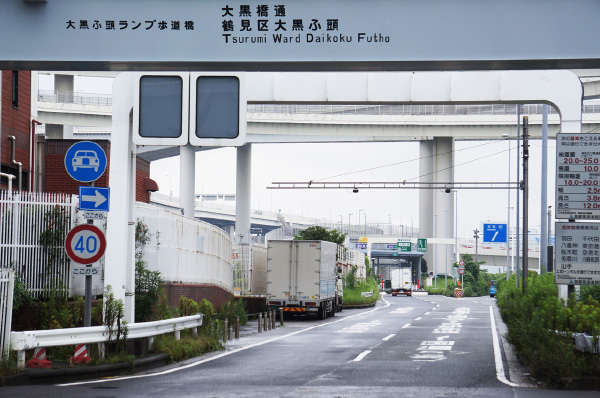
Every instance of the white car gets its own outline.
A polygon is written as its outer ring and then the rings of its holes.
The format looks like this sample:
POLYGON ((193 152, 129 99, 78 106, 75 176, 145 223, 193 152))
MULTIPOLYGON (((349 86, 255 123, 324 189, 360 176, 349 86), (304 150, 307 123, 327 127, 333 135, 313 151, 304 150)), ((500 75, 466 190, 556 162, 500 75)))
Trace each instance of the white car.
POLYGON ((96 152, 87 150, 81 150, 76 152, 72 160, 72 166, 74 171, 77 171, 78 168, 93 168, 96 173, 99 168, 99 164, 100 162, 96 152))

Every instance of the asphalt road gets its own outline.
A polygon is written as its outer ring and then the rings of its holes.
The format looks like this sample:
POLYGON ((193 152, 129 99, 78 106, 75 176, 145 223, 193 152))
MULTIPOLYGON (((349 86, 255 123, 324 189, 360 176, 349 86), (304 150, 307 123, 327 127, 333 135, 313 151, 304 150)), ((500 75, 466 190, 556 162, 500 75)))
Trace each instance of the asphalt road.
POLYGON ((5 397, 235 397, 355 397, 388 396, 419 397, 453 396, 466 397, 560 397, 598 396, 596 391, 575 392, 555 391, 540 388, 504 357, 499 336, 492 333, 494 299, 486 297, 457 299, 438 296, 393 297, 385 295, 376 308, 357 310, 346 310, 324 321, 300 318, 286 322, 285 326, 260 334, 253 334, 228 343, 225 351, 214 353, 139 375, 49 386, 29 386, 0 388, 0 396, 5 397))

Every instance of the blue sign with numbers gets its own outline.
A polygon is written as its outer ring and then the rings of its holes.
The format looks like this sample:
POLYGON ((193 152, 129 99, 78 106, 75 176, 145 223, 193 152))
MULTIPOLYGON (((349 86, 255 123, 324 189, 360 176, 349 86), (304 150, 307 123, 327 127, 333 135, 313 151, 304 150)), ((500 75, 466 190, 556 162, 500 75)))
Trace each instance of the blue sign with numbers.
POLYGON ((109 208, 110 188, 98 187, 93 187, 79 186, 79 206, 80 210, 86 210, 108 212, 109 208))
POLYGON ((483 242, 488 243, 507 243, 507 224, 497 223, 491 224, 483 224, 483 242))
POLYGON ((105 152, 98 144, 88 141, 83 141, 75 144, 70 147, 65 155, 64 161, 66 169, 70 176, 76 180, 82 182, 89 182, 97 180, 105 171, 107 164, 107 160, 105 152))

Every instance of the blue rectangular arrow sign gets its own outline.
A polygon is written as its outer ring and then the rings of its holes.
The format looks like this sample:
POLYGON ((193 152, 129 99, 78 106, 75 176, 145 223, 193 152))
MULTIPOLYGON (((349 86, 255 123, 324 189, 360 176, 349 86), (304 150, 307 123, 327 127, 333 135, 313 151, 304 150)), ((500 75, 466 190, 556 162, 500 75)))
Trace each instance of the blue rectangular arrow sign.
POLYGON ((492 243, 507 243, 507 224, 497 223, 492 224, 483 224, 483 242, 492 243))
POLYGON ((107 212, 109 211, 110 188, 81 186, 79 188, 79 206, 80 210, 85 210, 107 212))

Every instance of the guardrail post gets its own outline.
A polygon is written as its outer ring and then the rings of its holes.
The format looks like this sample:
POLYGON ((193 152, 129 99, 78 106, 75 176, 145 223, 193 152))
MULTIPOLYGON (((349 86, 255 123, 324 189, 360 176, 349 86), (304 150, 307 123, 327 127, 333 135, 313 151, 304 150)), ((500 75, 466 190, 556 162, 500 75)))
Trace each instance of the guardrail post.
POLYGON ((153 341, 154 343, 154 338, 152 335, 150 338, 149 336, 147 341, 148 347, 147 345, 149 351, 150 350, 152 349, 153 341))
POLYGON ((235 334, 235 338, 238 339, 240 338, 240 320, 238 315, 236 318, 235 334))
POLYGON ((195 338, 199 337, 198 336, 198 329, 199 328, 195 327, 191 329, 192 331, 192 336, 195 338))
POLYGON ((98 343, 98 355, 100 359, 105 359, 105 343, 98 343))
POLYGON ((227 332, 228 334, 228 319, 225 319, 224 321, 224 325, 223 338, 224 342, 226 342, 228 337, 227 332))
POLYGON ((284 313, 283 308, 280 308, 280 326, 283 327, 284 325, 284 316, 283 318, 284 313))
POLYGON ((180 331, 178 330, 174 332, 174 337, 176 341, 180 340, 180 331))
POLYGON ((263 329, 265 332, 268 331, 268 326, 267 313, 266 311, 263 315, 263 329))
POLYGON ((276 312, 277 311, 273 310, 271 312, 271 323, 272 323, 271 327, 272 329, 276 329, 276 312))
POLYGON ((17 368, 19 371, 23 371, 25 368, 25 355, 26 351, 24 350, 19 350, 17 353, 17 368))
POLYGON ((262 313, 259 313, 258 316, 258 333, 262 333, 262 313))

